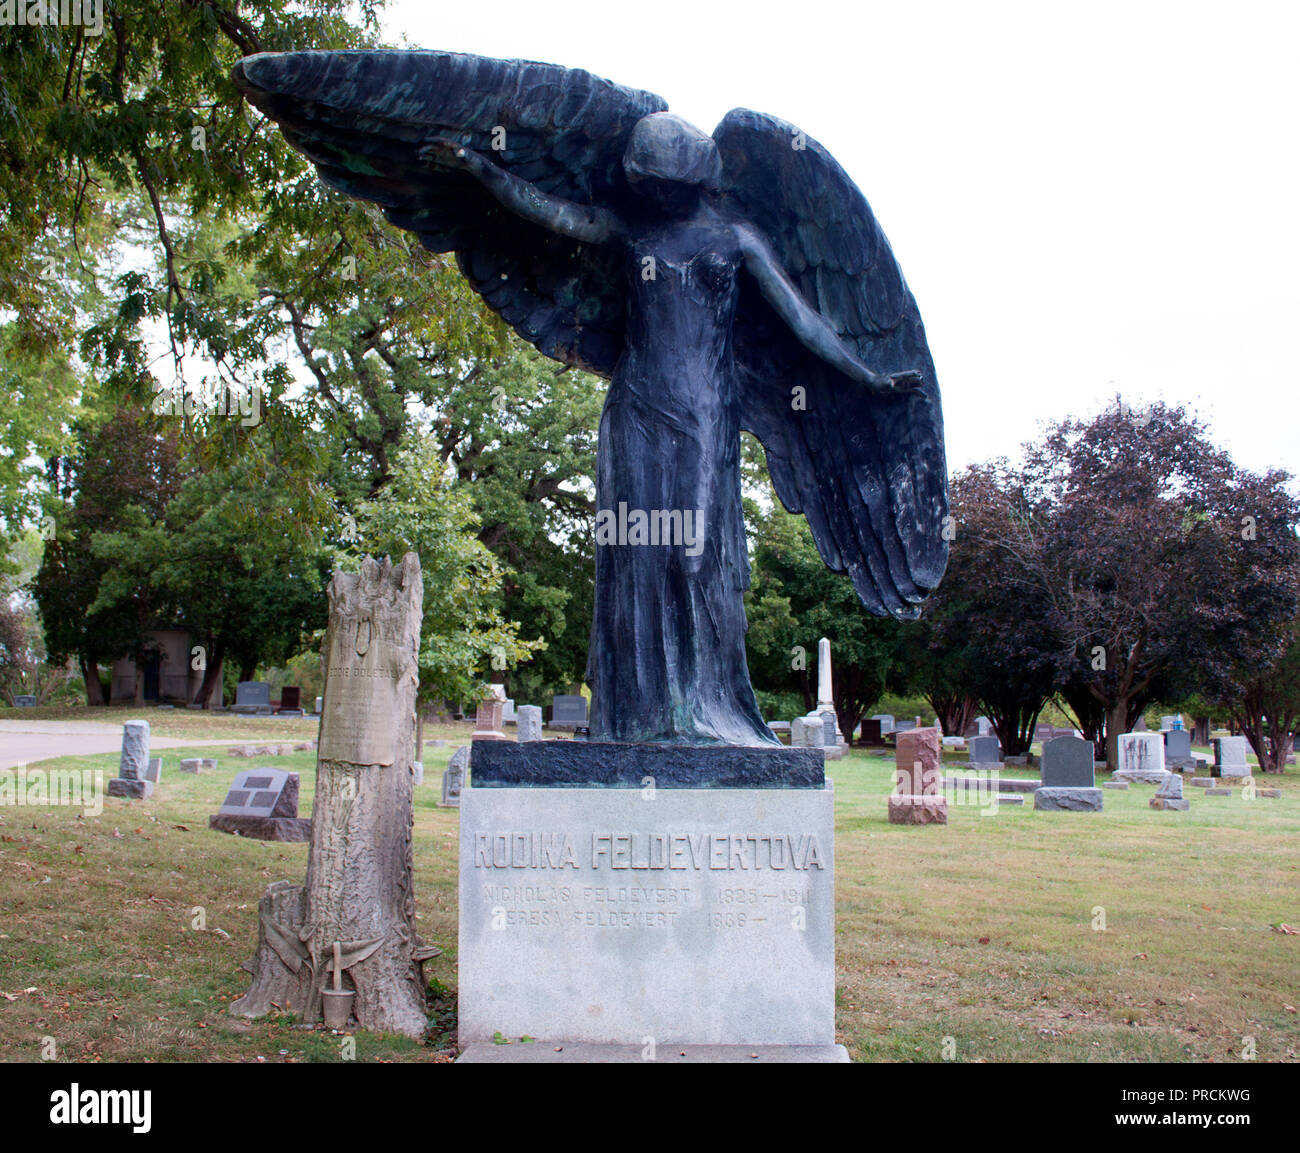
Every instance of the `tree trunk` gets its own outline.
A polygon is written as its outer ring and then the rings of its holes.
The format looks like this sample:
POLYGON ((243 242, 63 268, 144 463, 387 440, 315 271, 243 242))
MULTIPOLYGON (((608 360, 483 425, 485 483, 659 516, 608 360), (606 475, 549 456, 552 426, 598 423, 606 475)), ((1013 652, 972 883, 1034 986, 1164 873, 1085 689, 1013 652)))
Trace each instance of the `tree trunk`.
POLYGON ((293 924, 288 891, 278 889, 287 919, 271 926, 274 940, 297 938, 312 976, 306 984, 276 949, 259 949, 249 1008, 255 1011, 272 1002, 295 1010, 309 1023, 321 1016, 321 986, 332 983, 334 943, 342 945, 341 987, 356 991, 352 1012, 361 1027, 422 1037, 427 1027, 422 961, 438 952, 425 946, 416 932, 412 844, 413 754, 422 591, 418 556, 409 552, 398 566, 366 558, 360 574, 335 573, 329 585, 330 615, 324 646, 325 683, 311 839, 300 924, 293 924))
POLYGON ((1194 745, 1203 746, 1208 746, 1210 742, 1210 733, 1211 719, 1207 717, 1194 717, 1191 741, 1194 745))
POLYGON ((421 762, 423 758, 425 715, 423 709, 417 710, 416 729, 415 750, 414 759, 421 762))
POLYGON ((926 694, 926 699, 934 710, 944 736, 964 736, 966 729, 974 718, 978 707, 976 702, 971 697, 961 694, 926 694))
POLYGON ((108 702, 105 698, 102 683, 99 678, 98 663, 93 657, 79 656, 78 660, 84 681, 88 706, 95 707, 105 706, 108 702))
POLYGON ((204 670, 204 674, 194 702, 204 708, 208 708, 214 690, 218 684, 222 675, 222 664, 224 657, 224 646, 222 641, 219 637, 210 647, 210 653, 204 670))
POLYGON ((1118 769, 1118 753, 1119 735, 1129 732, 1129 701, 1125 698, 1113 703, 1107 712, 1106 729, 1106 758, 1108 770, 1113 773, 1118 769))

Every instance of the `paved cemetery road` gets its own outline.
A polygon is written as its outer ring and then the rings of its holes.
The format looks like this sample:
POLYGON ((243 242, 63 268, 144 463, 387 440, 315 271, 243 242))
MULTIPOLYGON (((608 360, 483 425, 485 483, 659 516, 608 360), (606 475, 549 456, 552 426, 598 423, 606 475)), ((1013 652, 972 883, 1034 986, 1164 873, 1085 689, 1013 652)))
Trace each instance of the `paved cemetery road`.
MULTIPOLYGON (((0 720, 0 770, 56 757, 89 755, 120 751, 122 739, 122 726, 80 721, 32 721, 0 720)), ((242 742, 226 740, 150 737, 150 750, 174 748, 237 744, 242 742)))

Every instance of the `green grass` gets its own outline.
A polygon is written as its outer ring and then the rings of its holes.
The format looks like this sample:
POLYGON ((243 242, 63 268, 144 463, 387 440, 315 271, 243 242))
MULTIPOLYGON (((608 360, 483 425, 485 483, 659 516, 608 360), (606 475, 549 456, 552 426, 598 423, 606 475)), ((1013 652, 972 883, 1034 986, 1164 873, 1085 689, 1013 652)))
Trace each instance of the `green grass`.
MULTIPOLYGON (((975 806, 952 804, 947 827, 894 827, 885 821, 893 759, 858 751, 827 766, 836 788, 838 1036, 857 1060, 940 1060, 947 1046, 957 1060, 1236 1061, 1252 1036, 1259 1060, 1296 1060, 1300 1050, 1300 937, 1274 931, 1274 923, 1300 924, 1300 786, 1292 774, 1258 782, 1284 788, 1283 799, 1206 798, 1191 788, 1188 814, 1150 810, 1151 786, 1106 792, 1104 814, 1035 813, 1028 804, 983 817, 975 806), (1105 909, 1105 931, 1093 929, 1096 907, 1105 909)), ((295 770, 302 776, 301 813, 311 812, 315 753, 241 759, 210 747, 192 753, 219 757, 219 771, 190 777, 175 767, 186 750, 167 750, 163 783, 148 802, 108 800, 97 818, 61 808, 0 807, 0 994, 0 1058, 39 1060, 42 1037, 54 1037, 61 1060, 339 1060, 344 1037, 283 1018, 250 1022, 230 1017, 224 1006, 245 992, 259 897, 270 880, 304 878, 308 846, 267 844, 209 832, 207 825, 236 771, 262 763, 295 770), (206 929, 193 929, 194 909, 202 907, 206 929)), ((424 968, 433 988, 433 1028, 426 1042, 362 1032, 355 1037, 356 1060, 447 1061, 454 1051, 458 813, 436 807, 449 748, 425 750, 426 784, 416 792, 414 848, 421 935, 445 950, 424 968)), ((117 755, 45 761, 40 768, 117 770, 117 755)), ((429 729, 425 736, 467 741, 470 724, 429 729)), ((265 723, 252 740, 275 741, 265 723)))

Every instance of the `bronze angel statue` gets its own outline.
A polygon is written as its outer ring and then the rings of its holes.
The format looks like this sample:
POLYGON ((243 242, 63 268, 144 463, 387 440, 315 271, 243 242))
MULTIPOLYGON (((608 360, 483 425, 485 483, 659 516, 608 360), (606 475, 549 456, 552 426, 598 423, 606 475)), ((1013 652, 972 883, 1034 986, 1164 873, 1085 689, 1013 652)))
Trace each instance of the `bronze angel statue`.
POLYGON ((249 56, 235 70, 240 89, 316 166, 327 185, 374 203, 433 252, 455 252, 462 271, 487 303, 542 353, 608 379, 598 441, 595 606, 586 676, 593 694, 589 737, 595 741, 776 745, 757 708, 746 665, 744 595, 750 576, 741 501, 740 432, 747 429, 763 444, 775 490, 787 509, 805 515, 823 562, 850 577, 867 611, 911 619, 945 570, 947 493, 939 392, 918 308, 866 199, 828 152, 785 121, 739 108, 726 115, 711 137, 669 111, 661 98, 557 65, 430 51, 307 51, 249 56))

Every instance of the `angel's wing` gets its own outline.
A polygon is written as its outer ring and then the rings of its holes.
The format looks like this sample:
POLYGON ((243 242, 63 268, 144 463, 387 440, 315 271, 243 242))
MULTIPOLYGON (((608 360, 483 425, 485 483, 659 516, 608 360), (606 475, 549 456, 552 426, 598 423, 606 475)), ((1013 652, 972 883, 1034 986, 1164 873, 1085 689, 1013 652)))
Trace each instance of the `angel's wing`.
POLYGON ((742 424, 763 443, 776 492, 788 509, 806 516, 823 561, 833 570, 849 573, 864 605, 874 613, 915 618, 919 604, 938 583, 946 565, 947 486, 939 392, 919 312, 889 246, 861 192, 824 148, 782 120, 738 108, 727 115, 713 134, 723 156, 723 186, 738 210, 762 231, 806 302, 821 313, 870 368, 884 374, 915 369, 924 373, 925 386, 912 394, 880 398, 836 371, 801 345, 764 299, 752 279, 745 277, 733 337, 740 380, 742 424))
POLYGON ((430 51, 305 51, 251 56, 238 63, 234 77, 249 101, 279 123, 288 140, 316 164, 324 181, 347 194, 379 203, 392 223, 416 233, 424 245, 435 252, 456 251, 463 272, 486 301, 527 340, 548 356, 609 376, 623 347, 624 291, 617 252, 557 236, 504 209, 468 174, 435 169, 419 159, 419 149, 433 136, 455 139, 548 193, 581 203, 617 208, 628 194, 621 161, 631 130, 642 116, 668 108, 658 96, 621 87, 583 71, 545 64, 430 51))

